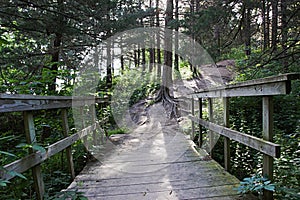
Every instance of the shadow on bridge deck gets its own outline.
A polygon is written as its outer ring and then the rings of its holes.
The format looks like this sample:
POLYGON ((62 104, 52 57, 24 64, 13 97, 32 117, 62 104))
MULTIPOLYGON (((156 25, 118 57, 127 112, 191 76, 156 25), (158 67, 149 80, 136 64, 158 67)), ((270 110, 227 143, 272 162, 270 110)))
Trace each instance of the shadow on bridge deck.
POLYGON ((84 195, 90 199, 125 199, 130 200, 151 199, 236 199, 240 197, 233 189, 240 181, 225 171, 220 165, 210 158, 206 152, 202 150, 196 151, 194 147, 196 145, 184 135, 179 129, 177 123, 161 119, 157 119, 157 114, 161 109, 160 105, 153 106, 152 113, 155 113, 156 119, 150 118, 149 123, 140 126, 131 133, 129 139, 125 140, 121 145, 114 149, 108 154, 104 153, 98 161, 89 163, 66 190, 77 190, 84 193, 84 195))

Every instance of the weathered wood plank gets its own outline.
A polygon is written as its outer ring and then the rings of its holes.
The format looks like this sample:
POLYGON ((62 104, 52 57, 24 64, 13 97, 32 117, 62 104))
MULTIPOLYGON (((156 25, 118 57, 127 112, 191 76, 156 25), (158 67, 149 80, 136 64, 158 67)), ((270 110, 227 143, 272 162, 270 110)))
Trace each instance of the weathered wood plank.
MULTIPOLYGON (((224 136, 224 166, 226 171, 229 171, 230 169, 230 139, 228 137, 224 136)), ((223 98, 223 102, 224 116, 224 126, 228 128, 230 126, 229 121, 229 99, 230 98, 227 97, 223 98)))
MULTIPOLYGON (((47 149, 46 153, 36 152, 33 153, 9 164, 4 166, 5 169, 9 171, 14 171, 20 173, 21 173, 41 163, 47 159, 68 147, 84 136, 90 133, 94 130, 95 130, 97 126, 98 125, 94 124, 78 132, 51 145, 50 145, 45 149, 47 149)), ((14 177, 14 176, 9 175, 0 170, 0 177, 3 179, 8 180, 14 177)))
MULTIPOLYGON (((66 190, 75 190, 82 191, 86 197, 93 199, 193 199, 215 199, 234 199, 238 193, 232 188, 240 181, 228 173, 217 163, 211 159, 207 153, 203 150, 196 151, 194 147, 195 145, 187 136, 178 131, 177 126, 168 123, 161 129, 156 127, 155 123, 151 119, 148 124, 138 127, 131 133, 129 138, 121 146, 117 147, 106 153, 102 152, 104 155, 97 162, 89 163, 81 173, 77 176, 72 184, 66 190), (140 138, 138 133, 148 138, 140 138)), ((160 119, 155 118, 155 122, 160 121, 160 119)))
MULTIPOLYGON (((191 139, 194 140, 195 136, 195 124, 193 120, 192 122, 192 129, 191 134, 192 132, 191 139)), ((193 116, 195 113, 194 99, 192 97, 191 112, 193 116)))
MULTIPOLYGON (((273 98, 271 97, 263 97, 263 103, 262 101, 263 107, 263 138, 264 140, 272 142, 273 140, 273 98)), ((263 155, 263 176, 268 177, 268 179, 272 180, 273 178, 273 159, 271 156, 267 155, 263 155)), ((273 192, 265 190, 264 191, 264 199, 269 200, 273 199, 273 192)))
POLYGON ((109 101, 106 99, 91 97, 71 97, 49 96, 45 96, 23 95, 16 95, 0 94, 0 113, 3 112, 29 111, 49 109, 68 108, 74 106, 80 106, 89 105, 97 103, 104 103, 109 101))
POLYGON ((274 95, 289 94, 290 90, 290 82, 282 81, 284 82, 268 83, 264 83, 255 85, 251 85, 238 87, 226 87, 226 86, 222 88, 212 88, 204 91, 198 92, 196 92, 190 96, 194 97, 192 98, 220 98, 224 97, 253 96, 257 96, 274 95))
MULTIPOLYGON (((214 100, 212 98, 208 98, 208 109, 209 121, 213 122, 214 120, 213 102, 214 100)), ((213 156, 213 148, 215 144, 214 139, 214 134, 212 130, 209 130, 209 144, 210 156, 213 156)))
MULTIPOLYGON (((203 143, 203 141, 202 127, 199 123, 198 125, 199 132, 198 145, 201 147, 203 143)), ((203 116, 202 106, 203 108, 202 100, 200 97, 198 100, 199 114, 198 116, 201 120, 203 116)))
MULTIPOLYGON (((33 114, 30 112, 24 112, 23 115, 24 119, 24 123, 26 138, 28 144, 32 144, 36 143, 36 137, 34 123, 33 114)), ((34 187, 36 192, 36 196, 39 200, 43 199, 44 193, 44 185, 41 167, 40 165, 34 165, 32 169, 32 174, 34 182, 34 187)), ((29 149, 29 152, 31 153, 35 152, 31 149, 29 149)))
MULTIPOLYGON (((66 148, 66 152, 67 162, 68 168, 71 175, 71 176, 72 181, 75 177, 74 163, 73 162, 72 150, 71 146, 70 146, 66 148)), ((61 110, 62 120, 63 134, 66 139, 69 135, 69 131, 68 118, 68 114, 66 109, 63 109, 61 110)))
POLYGON ((227 137, 231 139, 246 145, 272 157, 279 158, 280 156, 280 145, 271 142, 249 135, 236 131, 230 129, 201 119, 191 116, 189 116, 190 119, 201 124, 203 126, 219 134, 227 137))
POLYGON ((259 79, 251 80, 234 84, 231 84, 224 86, 209 88, 203 90, 195 91, 195 93, 190 95, 194 98, 212 98, 225 97, 248 96, 261 96, 272 95, 289 94, 291 90, 291 80, 300 79, 300 73, 289 73, 291 74, 286 74, 275 76, 259 79))

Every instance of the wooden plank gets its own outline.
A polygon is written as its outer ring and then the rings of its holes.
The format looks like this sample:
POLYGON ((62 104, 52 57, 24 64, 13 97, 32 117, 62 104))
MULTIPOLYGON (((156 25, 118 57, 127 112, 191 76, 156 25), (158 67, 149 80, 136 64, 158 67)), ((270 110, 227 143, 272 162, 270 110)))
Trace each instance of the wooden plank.
POLYGON ((71 100, 77 101, 90 100, 100 100, 107 101, 108 97, 101 98, 93 96, 44 96, 38 95, 20 94, 12 94, 0 93, 0 99, 5 99, 24 100, 54 100, 58 101, 71 100))
POLYGON ((231 139, 239 142, 259 151, 263 153, 273 157, 278 158, 280 157, 280 145, 276 144, 272 142, 266 141, 262 139, 249 135, 218 125, 204 120, 203 119, 199 119, 192 116, 189 116, 190 119, 201 124, 203 126, 219 134, 227 137, 231 139))
MULTIPOLYGON (((201 147, 203 143, 203 138, 202 127, 199 123, 198 125, 199 133, 198 143, 199 147, 201 147)), ((201 120, 203 116, 202 106, 203 108, 202 100, 200 97, 198 100, 199 112, 199 116, 198 116, 201 120)))
MULTIPOLYGON (((208 98, 208 107, 209 121, 213 123, 214 119, 213 112, 213 100, 212 98, 208 98)), ((215 144, 214 139, 214 134, 212 130, 210 130, 209 133, 209 145, 210 155, 212 158, 213 154, 213 148, 215 144)))
MULTIPOLYGON (((193 120, 192 123, 192 132, 191 139, 194 140, 195 136, 195 124, 193 120)), ((194 105, 194 100, 192 97, 191 101, 192 105, 191 103, 191 113, 194 117, 195 113, 194 108, 195 110, 194 105)))
MULTIPOLYGON (((66 148, 66 152, 67 162, 68 168, 71 175, 71 176, 72 181, 75 177, 74 163, 73 162, 72 150, 71 146, 70 146, 66 148)), ((68 118, 68 114, 66 109, 63 109, 61 110, 62 120, 63 134, 66 139, 69 135, 69 131, 68 118)))
MULTIPOLYGON (((35 132, 34 121, 33 116, 31 112, 25 112, 23 113, 26 139, 28 144, 32 144, 36 143, 36 136, 35 132)), ((35 165, 32 169, 32 174, 34 182, 34 186, 36 193, 37 199, 41 200, 42 198, 43 200, 44 192, 44 184, 40 165, 35 165)), ((29 153, 33 153, 33 149, 29 149, 29 153)))
MULTIPOLYGON (((263 97, 263 138, 264 140, 272 142, 273 140, 273 109, 274 111, 273 104, 273 98, 271 97, 263 97)), ((267 155, 263 155, 263 176, 267 177, 268 179, 273 180, 273 159, 271 156, 267 155)), ((273 199, 273 192, 265 190, 264 191, 264 199, 269 200, 273 199)))
POLYGON ((102 103, 107 102, 107 99, 104 99, 92 97, 76 97, 72 98, 72 97, 49 96, 37 96, 37 97, 33 95, 14 95, 0 94, 0 113, 3 112, 29 111, 49 109, 68 108, 74 106, 80 106, 89 105, 97 103, 102 103))
MULTIPOLYGON (((230 169, 230 139, 228 137, 224 136, 224 166, 226 171, 229 171, 230 169)), ((229 121, 229 99, 230 98, 226 97, 224 98, 223 99, 224 118, 224 127, 228 127, 227 128, 230 126, 229 121)))
MULTIPOLYGON (((33 153, 18 160, 4 166, 5 169, 9 171, 15 171, 19 173, 21 173, 41 163, 52 156, 58 153, 64 149, 68 147, 84 136, 96 129, 97 125, 95 124, 94 124, 74 134, 55 143, 51 145, 46 148, 47 149, 46 153, 36 152, 33 153)), ((9 175, 0 170, 0 178, 6 180, 8 180, 14 177, 14 176, 9 175)))
POLYGON ((166 123, 163 121, 164 116, 157 113, 163 107, 157 104, 150 109, 149 114, 150 122, 137 127, 128 136, 120 145, 113 145, 115 148, 104 151, 101 148, 102 157, 96 157, 99 161, 88 164, 82 172, 75 179, 67 190, 76 190, 84 192, 86 196, 92 199, 159 199, 210 198, 220 199, 237 195, 237 191, 231 190, 235 185, 239 183, 238 179, 228 173, 217 163, 202 149, 196 151, 194 143, 184 134, 180 131, 180 127, 175 121, 166 123), (181 194, 176 196, 169 195, 171 194, 181 194), (168 194, 165 197, 164 193, 168 194), (142 194, 141 192, 147 192, 142 194))
POLYGON ((246 81, 233 84, 229 84, 229 85, 211 88, 209 88, 197 91, 197 93, 201 93, 206 92, 213 90, 222 90, 227 89, 240 88, 258 85, 262 85, 272 83, 284 82, 288 83, 289 81, 294 80, 300 79, 300 73, 289 73, 285 74, 279 75, 274 76, 257 79, 251 80, 246 81))
POLYGON ((263 83, 259 84, 236 87, 227 86, 220 88, 212 88, 204 91, 198 92, 195 93, 191 95, 194 98, 215 98, 228 97, 249 96, 259 96, 274 95, 289 94, 290 92, 290 82, 288 81, 281 81, 283 82, 267 83, 263 83))
POLYGON ((195 93, 190 95, 194 98, 214 98, 225 97, 248 96, 263 96, 272 95, 289 94, 291 90, 291 80, 300 79, 300 73, 291 73, 275 76, 259 79, 251 80, 243 82, 217 87, 204 89, 203 90, 195 91, 195 93))

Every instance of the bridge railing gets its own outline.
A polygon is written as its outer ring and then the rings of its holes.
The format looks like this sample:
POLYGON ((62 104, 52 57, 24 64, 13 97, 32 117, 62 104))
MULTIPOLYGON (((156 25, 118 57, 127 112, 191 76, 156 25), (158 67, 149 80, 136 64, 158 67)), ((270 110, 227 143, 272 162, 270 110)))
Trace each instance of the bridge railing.
POLYGON ((64 150, 66 154, 68 168, 73 180, 75 176, 71 145, 75 143, 75 142, 91 133, 94 133, 98 126, 96 119, 95 104, 100 104, 107 103, 108 99, 103 98, 87 97, 46 96, 28 95, 0 94, 0 113, 15 112, 23 112, 24 128, 25 128, 26 140, 28 144, 32 144, 36 143, 36 135, 34 121, 33 111, 56 109, 61 109, 61 118, 64 138, 46 147, 45 152, 30 150, 28 155, 4 166, 4 170, 0 170, 0 179, 7 180, 14 178, 12 174, 7 172, 11 171, 19 173, 22 173, 32 168, 32 174, 35 190, 37 195, 37 199, 43 199, 45 189, 44 188, 44 183, 42 177, 41 163, 43 162, 52 156, 64 150), (92 116, 93 121, 91 125, 86 127, 74 134, 70 134, 68 122, 68 114, 67 109, 73 107, 77 107, 81 110, 88 106, 90 113, 92 116))
MULTIPOLYGON (((247 146, 257 150, 263 154, 263 176, 265 176, 272 180, 273 176, 273 158, 280 158, 280 145, 273 143, 273 96, 289 94, 291 91, 291 80, 300 79, 300 74, 294 73, 287 74, 259 79, 213 88, 197 91, 190 95, 192 100, 191 107, 191 113, 189 117, 192 121, 192 138, 195 138, 195 123, 199 124, 199 141, 200 147, 203 143, 203 137, 202 126, 209 130, 208 140, 211 151, 215 143, 213 135, 215 133, 222 135, 224 138, 224 165, 226 170, 230 170, 230 140, 234 140, 247 146), (255 137, 251 135, 230 129, 229 118, 229 100, 233 97, 248 97, 251 96, 262 96, 262 103, 263 129, 262 138, 255 137), (214 123, 213 114, 213 98, 223 98, 223 116, 223 126, 214 123), (202 118, 203 101, 208 101, 208 110, 209 120, 207 121, 202 118), (198 101, 199 115, 195 117, 195 102, 198 101)), ((273 193, 268 191, 264 191, 264 199, 273 199, 273 193)))

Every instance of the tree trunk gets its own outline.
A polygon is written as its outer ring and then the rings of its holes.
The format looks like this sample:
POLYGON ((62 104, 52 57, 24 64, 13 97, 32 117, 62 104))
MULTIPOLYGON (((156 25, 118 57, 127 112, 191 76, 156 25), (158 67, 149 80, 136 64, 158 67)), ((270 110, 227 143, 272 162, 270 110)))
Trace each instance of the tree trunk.
POLYGON ((267 45, 267 48, 271 47, 270 46, 270 22, 271 24, 270 17, 270 5, 268 1, 269 0, 266 0, 266 33, 265 37, 266 36, 265 40, 267 45))
MULTIPOLYGON (((163 78, 163 84, 166 88, 167 87, 171 86, 172 82, 172 40, 171 37, 173 36, 166 33, 165 32, 164 39, 165 44, 164 57, 163 78)), ((165 25, 167 28, 170 22, 173 18, 173 0, 167 0, 167 5, 165 14, 166 14, 165 21, 165 25)))
MULTIPOLYGON (((165 43, 164 50, 164 62, 162 78, 162 85, 159 93, 156 99, 156 101, 162 101, 164 106, 169 105, 170 105, 171 110, 169 112, 169 118, 175 118, 179 115, 177 115, 177 110, 178 104, 170 94, 170 88, 172 85, 172 35, 170 35, 166 32, 165 31, 164 40, 164 45, 165 43)), ((173 18, 173 0, 167 0, 167 5, 165 13, 165 25, 167 28, 169 23, 173 18)))
MULTIPOLYGON (((156 52, 157 62, 157 78, 160 78, 161 76, 161 59, 160 42, 160 37, 159 32, 156 36, 156 42, 157 48, 156 52)), ((160 26, 159 19, 159 0, 156 0, 156 27, 159 27, 160 26)))
MULTIPOLYGON (((50 84, 47 86, 49 87, 48 89, 52 95, 56 93, 56 86, 57 72, 58 72, 60 57, 59 59, 60 54, 60 50, 62 39, 62 35, 59 29, 60 29, 60 27, 56 27, 54 43, 53 44, 54 49, 52 54, 51 57, 51 61, 52 65, 51 68, 52 76, 52 80, 50 84)), ((58 0, 57 2, 58 6, 58 12, 63 12, 63 2, 62 0, 58 0)), ((63 24, 64 22, 64 18, 62 15, 58 15, 57 18, 57 19, 59 26, 63 24)))
POLYGON ((107 47, 107 68, 106 81, 106 85, 109 90, 112 86, 112 72, 111 57, 111 46, 110 42, 108 42, 107 47))
POLYGON ((282 35, 281 42, 283 54, 284 59, 283 60, 283 73, 287 73, 288 71, 288 61, 286 57, 287 53, 287 44, 288 36, 287 19, 287 13, 286 15, 287 9, 287 0, 281 0, 281 33, 282 35))
MULTIPOLYGON (((151 42, 149 50, 149 57, 150 55, 149 62, 149 72, 152 72, 153 70, 153 66, 155 62, 155 50, 153 46, 154 41, 153 39, 153 43, 151 42)), ((150 18, 150 27, 154 27, 154 16, 151 15, 150 18)), ((152 5, 152 0, 150 0, 149 2, 149 6, 150 8, 154 7, 152 5)))
POLYGON ((267 9, 266 6, 266 0, 263 0, 262 3, 261 9, 262 15, 262 27, 263 31, 262 29, 263 37, 263 51, 267 50, 269 46, 269 31, 268 27, 269 25, 267 23, 267 18, 269 18, 268 13, 269 15, 268 11, 266 14, 267 9))
MULTIPOLYGON (((179 7, 178 2, 180 1, 176 0, 175 1, 175 18, 177 22, 176 28, 175 29, 176 33, 175 34, 175 46, 174 44, 175 51, 178 50, 179 46, 178 36, 179 24, 178 26, 179 16, 179 7)), ((175 53, 174 60, 174 68, 178 73, 179 71, 179 57, 177 53, 175 53)))
POLYGON ((245 4, 244 15, 245 15, 244 20, 244 37, 245 49, 245 53, 248 57, 251 53, 251 11, 250 2, 249 2, 246 0, 245 4))
POLYGON ((278 23, 278 2, 277 0, 273 0, 271 1, 272 5, 272 33, 271 44, 273 49, 276 50, 277 48, 277 39, 278 23))
POLYGON ((51 93, 51 94, 55 94, 56 88, 56 81, 58 69, 59 64, 58 66, 60 52, 60 48, 62 40, 62 34, 58 33, 55 33, 54 46, 54 50, 52 54, 51 63, 53 63, 51 67, 52 75, 52 81, 49 85, 48 88, 51 93))

